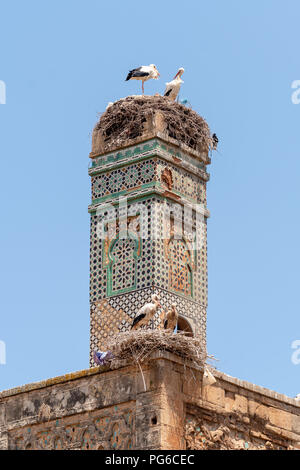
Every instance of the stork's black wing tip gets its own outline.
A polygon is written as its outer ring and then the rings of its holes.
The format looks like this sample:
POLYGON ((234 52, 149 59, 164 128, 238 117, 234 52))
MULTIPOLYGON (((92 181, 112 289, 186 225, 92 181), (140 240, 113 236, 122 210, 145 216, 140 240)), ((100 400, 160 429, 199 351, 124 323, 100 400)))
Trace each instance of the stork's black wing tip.
POLYGON ((145 314, 141 314, 137 316, 133 321, 132 326, 131 324, 131 329, 143 318, 145 317, 145 314))
POLYGON ((125 81, 131 80, 129 79, 133 76, 134 70, 133 68, 133 70, 129 70, 128 74, 125 81))

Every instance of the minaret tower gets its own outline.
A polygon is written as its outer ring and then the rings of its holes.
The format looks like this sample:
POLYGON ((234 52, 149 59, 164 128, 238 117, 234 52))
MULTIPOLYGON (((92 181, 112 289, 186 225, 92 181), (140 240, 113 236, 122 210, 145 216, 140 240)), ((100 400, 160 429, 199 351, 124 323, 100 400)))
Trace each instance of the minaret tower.
MULTIPOLYGON (((109 106, 94 129, 89 173, 92 181, 92 202, 89 209, 91 216, 90 271, 90 297, 91 331, 90 335, 91 365, 94 350, 105 349, 105 342, 109 335, 128 330, 138 310, 156 293, 159 297, 163 310, 167 310, 175 302, 179 316, 178 328, 202 338, 204 348, 206 344, 207 275, 207 247, 206 224, 209 213, 206 206, 206 183, 210 179, 205 167, 210 163, 209 153, 212 141, 207 123, 193 110, 161 96, 130 96, 109 106)), ((160 327, 160 310, 149 327, 160 327)))

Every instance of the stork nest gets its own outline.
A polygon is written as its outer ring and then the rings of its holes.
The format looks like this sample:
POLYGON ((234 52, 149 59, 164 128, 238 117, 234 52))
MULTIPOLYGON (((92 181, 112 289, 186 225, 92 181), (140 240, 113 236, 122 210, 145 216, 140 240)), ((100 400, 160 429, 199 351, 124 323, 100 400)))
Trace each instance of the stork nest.
POLYGON ((183 332, 179 332, 175 334, 167 330, 162 330, 158 329, 152 330, 140 329, 134 331, 124 332, 108 339, 106 343, 107 350, 112 352, 113 356, 108 362, 112 365, 118 366, 118 362, 125 361, 146 362, 151 354, 157 351, 165 351, 173 353, 179 356, 193 366, 202 367, 208 357, 202 346, 200 339, 188 336, 183 332))
POLYGON ((102 115, 94 130, 100 131, 104 138, 105 143, 108 148, 112 146, 121 146, 129 140, 138 138, 145 133, 144 124, 150 116, 159 111, 163 114, 166 127, 165 131, 169 137, 175 139, 180 142, 195 150, 207 152, 213 147, 213 143, 208 124, 203 118, 190 108, 164 97, 159 96, 130 96, 113 103, 102 115))

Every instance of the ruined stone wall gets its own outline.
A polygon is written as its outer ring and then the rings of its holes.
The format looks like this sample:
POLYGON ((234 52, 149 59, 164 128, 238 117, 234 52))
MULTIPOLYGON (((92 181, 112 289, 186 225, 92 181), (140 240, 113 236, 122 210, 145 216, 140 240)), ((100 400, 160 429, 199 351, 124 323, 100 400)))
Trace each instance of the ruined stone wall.
POLYGON ((138 366, 128 365, 115 370, 95 368, 0 393, 0 449, 148 449, 283 449, 300 448, 300 407, 298 401, 251 384, 237 380, 219 372, 215 372, 216 384, 202 387, 202 371, 188 368, 179 357, 166 353, 155 353, 148 364, 142 364, 146 390, 138 366))
POLYGON ((145 393, 142 377, 137 367, 129 366, 113 371, 105 371, 105 368, 95 368, 64 376, 0 393, 0 449, 105 449, 160 448, 161 442, 160 416, 161 410, 162 384, 161 370, 154 364, 150 367, 143 366, 147 389, 145 393))
POLYGON ((200 387, 192 380, 184 384, 184 395, 186 409, 185 420, 185 436, 187 448, 201 450, 207 449, 236 450, 281 450, 300 449, 300 403, 296 400, 258 386, 228 376, 219 372, 215 372, 216 383, 212 386, 200 387))

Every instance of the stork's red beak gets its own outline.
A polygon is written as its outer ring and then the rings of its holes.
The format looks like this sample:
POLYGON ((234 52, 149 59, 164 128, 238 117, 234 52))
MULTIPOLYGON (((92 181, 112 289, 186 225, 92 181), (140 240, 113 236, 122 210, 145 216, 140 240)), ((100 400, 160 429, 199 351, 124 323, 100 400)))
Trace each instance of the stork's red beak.
POLYGON ((179 71, 178 71, 174 78, 175 79, 178 77, 179 73, 179 71))

